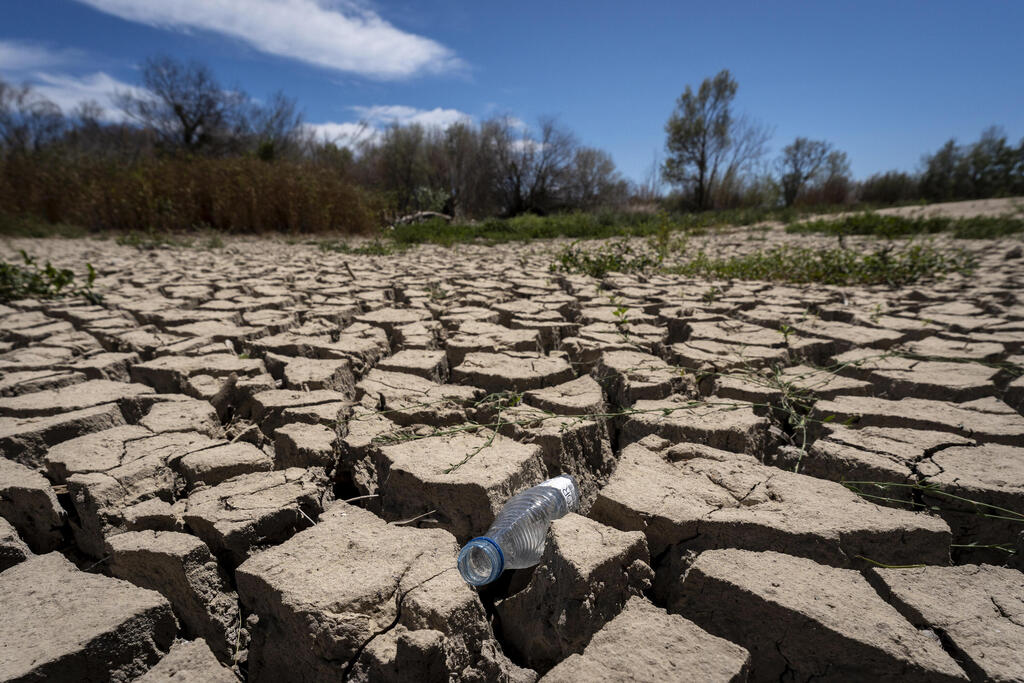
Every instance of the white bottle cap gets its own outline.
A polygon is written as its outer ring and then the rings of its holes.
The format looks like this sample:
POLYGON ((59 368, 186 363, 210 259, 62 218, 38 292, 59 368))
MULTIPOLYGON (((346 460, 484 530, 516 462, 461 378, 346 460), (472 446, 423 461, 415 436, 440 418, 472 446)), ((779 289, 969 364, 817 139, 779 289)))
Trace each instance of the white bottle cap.
POLYGON ((561 493, 565 500, 568 511, 572 512, 577 510, 579 505, 579 491, 572 477, 568 475, 562 475, 545 481, 539 485, 553 488, 557 490, 561 493))

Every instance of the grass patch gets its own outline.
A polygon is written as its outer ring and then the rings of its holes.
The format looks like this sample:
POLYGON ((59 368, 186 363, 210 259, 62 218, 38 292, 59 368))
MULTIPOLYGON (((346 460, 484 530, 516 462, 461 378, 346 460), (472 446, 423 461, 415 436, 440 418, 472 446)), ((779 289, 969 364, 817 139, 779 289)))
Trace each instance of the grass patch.
POLYGON ((0 262, 0 301, 4 302, 27 298, 44 299, 60 298, 66 296, 83 296, 91 303, 101 303, 101 297, 91 289, 96 277, 96 272, 91 264, 87 264, 87 272, 86 283, 81 286, 74 286, 75 275, 71 270, 55 268, 48 260, 42 267, 24 251, 20 249, 23 265, 0 262))
POLYGON ((34 238, 56 237, 75 238, 85 237, 89 234, 87 230, 81 226, 58 222, 54 224, 31 215, 13 215, 0 212, 0 234, 9 237, 34 238))
POLYGON ((358 255, 369 255, 376 256, 389 255, 403 251, 408 247, 392 241, 387 241, 377 238, 372 241, 357 245, 352 245, 344 242, 322 241, 317 243, 321 251, 358 255))
POLYGON ((593 277, 600 278, 611 272, 630 273, 648 270, 660 265, 662 259, 636 250, 624 240, 616 241, 593 249, 586 249, 575 242, 563 248, 556 256, 556 260, 550 266, 551 272, 558 272, 589 275, 593 277))
POLYGON ((746 225, 769 220, 792 221, 799 215, 794 209, 774 208, 751 208, 697 213, 653 213, 605 211, 564 213, 541 216, 529 214, 508 218, 493 218, 471 223, 450 223, 437 219, 416 224, 399 225, 388 231, 388 235, 396 244, 411 245, 429 243, 451 246, 458 243, 481 241, 488 243, 514 242, 556 238, 591 239, 656 236, 667 231, 685 231, 691 234, 702 234, 710 227, 732 225, 746 225))
POLYGON ((131 231, 117 236, 115 240, 118 245, 134 247, 141 250, 151 250, 163 248, 185 248, 193 246, 193 239, 177 236, 170 233, 163 233, 150 230, 148 231, 131 231))
POLYGON ((712 258, 702 251, 685 263, 664 268, 665 273, 723 279, 743 279, 838 285, 903 285, 927 278, 940 277, 951 272, 968 273, 974 269, 974 258, 961 250, 940 250, 929 244, 916 243, 901 246, 891 245, 866 253, 841 248, 821 249, 790 246, 778 246, 739 256, 720 259, 712 258))
POLYGON ((789 233, 820 233, 840 235, 867 235, 885 238, 905 237, 946 233, 957 239, 991 239, 1024 232, 1024 218, 1009 216, 990 217, 982 216, 963 218, 935 217, 915 217, 895 216, 866 212, 835 219, 824 219, 790 224, 786 229, 789 233))

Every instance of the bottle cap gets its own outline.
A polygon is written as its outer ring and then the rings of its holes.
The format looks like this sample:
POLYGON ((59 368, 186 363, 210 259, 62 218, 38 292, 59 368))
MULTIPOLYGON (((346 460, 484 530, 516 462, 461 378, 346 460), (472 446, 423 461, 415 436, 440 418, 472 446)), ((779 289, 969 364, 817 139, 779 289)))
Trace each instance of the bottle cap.
POLYGON ((564 497, 568 511, 572 512, 577 510, 579 506, 579 491, 573 478, 569 475, 562 475, 545 481, 539 485, 556 489, 564 497))

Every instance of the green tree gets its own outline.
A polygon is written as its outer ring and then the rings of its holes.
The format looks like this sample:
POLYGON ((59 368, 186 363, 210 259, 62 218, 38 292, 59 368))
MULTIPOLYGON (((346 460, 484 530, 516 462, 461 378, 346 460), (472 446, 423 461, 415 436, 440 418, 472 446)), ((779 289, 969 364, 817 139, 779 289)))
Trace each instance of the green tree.
POLYGON ((666 124, 667 142, 667 155, 662 169, 665 180, 692 193, 694 204, 700 210, 710 208, 712 194, 722 163, 731 148, 734 119, 731 106, 739 86, 727 70, 722 70, 713 78, 704 79, 696 94, 689 85, 677 101, 675 109, 666 124))
POLYGON ((812 140, 802 137, 797 137, 794 142, 784 148, 781 155, 776 162, 785 205, 792 206, 797 197, 808 182, 817 177, 825 166, 831 151, 829 143, 818 140, 812 140))

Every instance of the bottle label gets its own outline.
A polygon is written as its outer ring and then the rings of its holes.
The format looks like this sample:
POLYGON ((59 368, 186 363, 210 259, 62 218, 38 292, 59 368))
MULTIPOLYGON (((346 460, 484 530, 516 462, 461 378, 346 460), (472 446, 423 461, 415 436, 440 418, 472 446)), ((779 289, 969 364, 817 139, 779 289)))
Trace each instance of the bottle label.
POLYGON ((568 511, 572 512, 577 510, 579 505, 579 494, 578 489, 573 479, 567 475, 563 475, 544 481, 539 485, 556 489, 564 497, 568 511))

